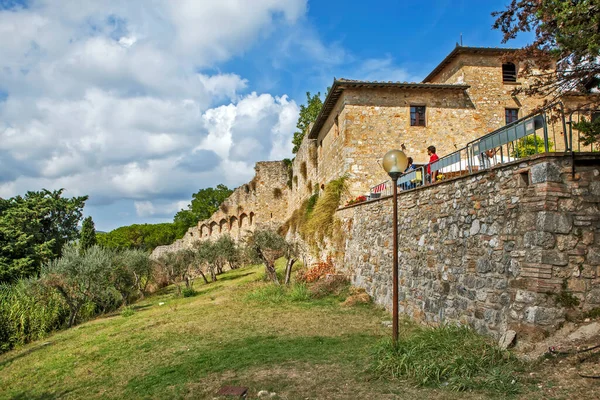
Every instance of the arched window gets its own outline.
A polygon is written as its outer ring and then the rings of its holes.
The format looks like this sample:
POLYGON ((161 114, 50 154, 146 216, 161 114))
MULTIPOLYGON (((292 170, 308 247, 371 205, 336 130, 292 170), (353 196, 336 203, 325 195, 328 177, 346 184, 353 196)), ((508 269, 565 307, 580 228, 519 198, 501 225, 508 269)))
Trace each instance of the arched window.
POLYGON ((502 70, 503 82, 516 82, 517 80, 517 74, 516 67, 514 63, 509 62, 507 63, 502 64, 502 70))

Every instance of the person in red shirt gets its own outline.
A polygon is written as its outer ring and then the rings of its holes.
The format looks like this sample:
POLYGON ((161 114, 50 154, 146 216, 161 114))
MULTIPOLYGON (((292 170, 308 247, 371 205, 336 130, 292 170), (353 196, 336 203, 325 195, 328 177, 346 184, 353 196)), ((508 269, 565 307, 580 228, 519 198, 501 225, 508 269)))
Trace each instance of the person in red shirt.
POLYGON ((436 180, 438 171, 437 170, 433 171, 433 175, 431 169, 431 163, 432 163, 438 160, 439 158, 436 153, 436 147, 432 145, 427 148, 427 152, 430 157, 429 163, 427 167, 427 172, 430 177, 430 182, 435 182, 436 180))

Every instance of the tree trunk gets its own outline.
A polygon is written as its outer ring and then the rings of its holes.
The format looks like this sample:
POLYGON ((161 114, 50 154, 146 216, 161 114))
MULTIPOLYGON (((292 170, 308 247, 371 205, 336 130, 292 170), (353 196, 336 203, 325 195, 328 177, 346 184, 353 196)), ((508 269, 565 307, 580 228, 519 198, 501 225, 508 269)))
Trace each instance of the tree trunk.
POLYGON ((274 262, 272 262, 266 257, 264 255, 260 249, 256 249, 259 256, 262 260, 265 266, 265 268, 267 275, 271 281, 278 285, 279 285, 279 281, 277 276, 276 271, 274 264, 274 262))
POLYGON ((209 268, 211 276, 211 281, 213 282, 217 281, 217 277, 216 275, 214 266, 213 266, 209 267, 209 268))
POLYGON ((292 268, 294 264, 296 261, 297 260, 291 257, 287 259, 287 260, 285 272, 285 285, 289 285, 291 276, 292 268))
POLYGON ((199 272, 201 275, 205 283, 208 284, 209 282, 206 277, 204 273, 203 274, 202 270, 199 270, 199 272))
POLYGON ((69 319, 69 328, 74 326, 78 315, 79 310, 81 306, 79 305, 73 305, 73 308, 72 306, 70 314, 69 319))

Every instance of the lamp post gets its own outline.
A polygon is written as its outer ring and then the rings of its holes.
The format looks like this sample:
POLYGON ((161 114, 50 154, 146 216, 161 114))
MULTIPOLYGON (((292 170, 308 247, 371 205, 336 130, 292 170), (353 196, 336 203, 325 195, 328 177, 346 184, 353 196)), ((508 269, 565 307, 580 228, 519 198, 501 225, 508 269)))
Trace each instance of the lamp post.
POLYGON ((393 342, 395 346, 398 341, 398 325, 399 321, 398 312, 398 214, 397 191, 397 180, 407 167, 408 162, 405 154, 399 150, 391 150, 384 155, 383 162, 383 167, 393 181, 393 278, 393 342))

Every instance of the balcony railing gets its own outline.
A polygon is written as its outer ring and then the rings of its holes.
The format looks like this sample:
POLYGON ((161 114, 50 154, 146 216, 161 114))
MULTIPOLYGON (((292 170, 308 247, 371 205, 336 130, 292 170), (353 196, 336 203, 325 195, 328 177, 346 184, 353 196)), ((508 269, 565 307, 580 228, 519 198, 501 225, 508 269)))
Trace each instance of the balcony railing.
MULTIPOLYGON (((583 148, 581 134, 577 131, 573 133, 573 123, 579 121, 583 115, 589 116, 588 121, 599 110, 585 110, 571 113, 569 117, 569 127, 568 131, 562 103, 555 103, 533 114, 529 115, 470 142, 464 147, 441 158, 434 162, 407 172, 400 176, 398 183, 400 190, 408 190, 431 183, 435 180, 443 180, 472 173, 517 160, 537 153, 579 151, 583 150, 594 151, 592 147, 583 148), (575 142, 572 141, 575 134, 575 142)), ((392 182, 388 180, 371 188, 370 198, 392 195, 392 182)))

